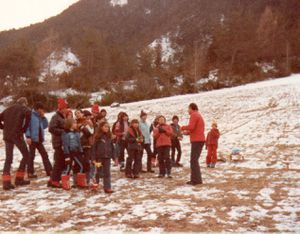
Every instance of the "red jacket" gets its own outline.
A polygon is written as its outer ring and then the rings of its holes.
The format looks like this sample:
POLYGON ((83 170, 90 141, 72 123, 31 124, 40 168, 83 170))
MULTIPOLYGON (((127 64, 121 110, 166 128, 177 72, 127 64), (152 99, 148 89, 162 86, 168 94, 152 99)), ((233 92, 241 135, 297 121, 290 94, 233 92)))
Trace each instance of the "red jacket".
POLYGON ((173 130, 171 126, 166 124, 162 125, 158 125, 153 131, 153 135, 156 140, 156 147, 169 146, 171 146, 171 139, 173 135, 173 130), (159 128, 163 128, 165 131, 165 133, 161 133, 159 132, 159 128))
POLYGON ((190 116, 189 125, 185 126, 182 127, 182 130, 190 132, 189 133, 191 142, 205 142, 205 125, 204 120, 200 113, 198 111, 194 111, 190 116))
POLYGON ((218 140, 220 136, 220 133, 218 129, 214 128, 213 127, 207 135, 206 144, 207 145, 216 145, 217 147, 218 143, 218 140))

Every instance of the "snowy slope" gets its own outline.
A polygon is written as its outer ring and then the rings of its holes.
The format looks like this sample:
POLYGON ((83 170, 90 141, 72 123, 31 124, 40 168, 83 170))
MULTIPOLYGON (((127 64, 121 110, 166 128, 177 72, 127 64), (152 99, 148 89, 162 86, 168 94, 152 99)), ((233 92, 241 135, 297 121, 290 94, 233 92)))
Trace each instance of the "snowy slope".
MULTIPOLYGON (((79 190, 68 192, 47 189, 45 184, 47 180, 43 175, 40 156, 37 161, 38 172, 41 177, 28 188, 20 188, 13 192, 0 193, 0 231, 70 231, 74 230, 85 231, 149 231, 158 232, 162 231, 243 232, 300 232, 300 188, 300 74, 283 79, 273 80, 237 87, 197 94, 172 97, 127 104, 118 109, 107 108, 110 122, 114 121, 118 112, 122 110, 128 112, 131 118, 137 118, 141 109, 148 112, 151 120, 158 114, 165 114, 169 121, 175 113, 181 118, 181 124, 188 123, 187 107, 190 102, 197 102, 207 124, 206 128, 208 131, 211 120, 217 119, 222 134, 219 147, 219 153, 226 156, 233 147, 241 148, 246 160, 244 162, 236 163, 227 162, 218 164, 215 170, 205 168, 205 150, 202 155, 201 160, 204 186, 190 187, 184 184, 189 178, 189 138, 183 140, 183 162, 186 168, 173 170, 174 180, 160 180, 151 175, 141 175, 145 178, 134 181, 126 179, 114 167, 112 180, 116 193, 109 197, 101 192, 95 194, 79 190)), ((46 144, 52 159, 52 152, 49 133, 46 144)), ((16 150, 15 170, 20 157, 16 150)), ((3 143, 1 143, 0 154, 4 155, 3 143)), ((4 157, 0 157, 0 167, 3 166, 4 157)), ((46 116, 51 118, 52 113, 46 116)))

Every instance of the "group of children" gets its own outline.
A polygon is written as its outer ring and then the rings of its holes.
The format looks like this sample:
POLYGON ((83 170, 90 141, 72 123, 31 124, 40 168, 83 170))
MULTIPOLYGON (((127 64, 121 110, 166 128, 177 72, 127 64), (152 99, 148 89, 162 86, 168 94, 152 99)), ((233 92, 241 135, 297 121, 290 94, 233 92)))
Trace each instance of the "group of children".
MULTIPOLYGON (((77 110, 73 113, 68 107, 67 102, 63 99, 58 99, 58 110, 53 116, 49 124, 49 131, 52 136, 52 143, 54 151, 54 164, 52 166, 47 153, 43 145, 44 139, 44 131, 48 126, 48 122, 45 117, 43 105, 41 103, 37 103, 32 111, 32 114, 26 134, 27 143, 30 147, 30 159, 27 165, 28 178, 33 179, 37 177, 34 173, 34 163, 35 149, 38 149, 42 156, 45 169, 47 174, 51 178, 48 182, 48 187, 61 188, 69 191, 72 187, 98 189, 100 178, 103 178, 103 188, 106 193, 113 193, 111 185, 111 162, 113 161, 115 166, 120 166, 120 170, 125 173, 126 178, 136 179, 140 178, 140 173, 154 173, 153 167, 158 164, 159 170, 158 178, 172 178, 171 167, 183 167, 180 163, 182 153, 181 146, 182 137, 190 132, 183 131, 179 124, 179 116, 173 116, 170 126, 165 117, 161 115, 155 118, 153 123, 149 124, 147 120, 147 113, 141 110, 140 119, 129 120, 129 116, 124 112, 119 113, 116 121, 111 127, 106 119, 107 113, 105 110, 101 110, 97 104, 92 106, 91 111, 85 110, 77 110), (145 151, 147 155, 147 167, 143 169, 142 161, 144 152, 145 151), (73 186, 70 182, 72 174, 73 186), (125 151, 127 151, 127 157, 125 157, 125 151)), ((207 136, 206 144, 208 153, 206 162, 208 167, 214 168, 217 160, 217 154, 218 140, 220 136, 216 123, 212 123, 212 128, 207 136)), ((10 189, 11 185, 7 183, 7 188, 10 189)))

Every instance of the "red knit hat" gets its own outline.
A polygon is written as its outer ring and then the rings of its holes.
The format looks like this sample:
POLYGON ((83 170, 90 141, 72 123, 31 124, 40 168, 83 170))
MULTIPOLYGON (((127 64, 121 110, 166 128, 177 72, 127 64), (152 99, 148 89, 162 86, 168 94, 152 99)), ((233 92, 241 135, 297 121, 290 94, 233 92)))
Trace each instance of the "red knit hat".
POLYGON ((59 98, 58 101, 58 109, 60 110, 67 109, 68 108, 68 104, 65 99, 61 98, 59 98))
POLYGON ((98 104, 94 104, 91 109, 91 112, 96 114, 100 113, 100 108, 98 104))

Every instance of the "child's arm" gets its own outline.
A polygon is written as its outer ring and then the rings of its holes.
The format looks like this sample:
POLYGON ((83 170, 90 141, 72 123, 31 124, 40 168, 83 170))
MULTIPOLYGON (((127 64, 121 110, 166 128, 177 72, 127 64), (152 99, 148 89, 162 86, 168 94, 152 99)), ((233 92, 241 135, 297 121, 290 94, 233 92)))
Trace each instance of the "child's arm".
POLYGON ((68 134, 64 133, 63 133, 62 137, 63 149, 65 155, 69 155, 70 154, 69 147, 69 139, 68 134))

